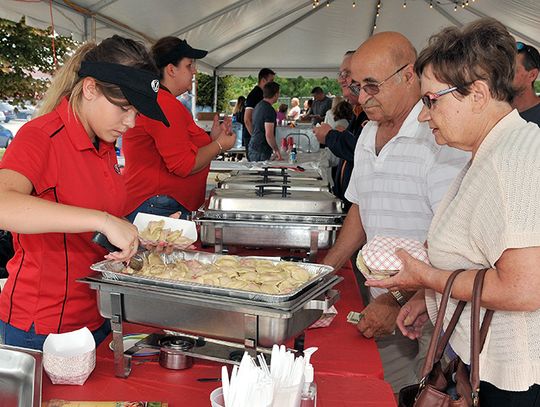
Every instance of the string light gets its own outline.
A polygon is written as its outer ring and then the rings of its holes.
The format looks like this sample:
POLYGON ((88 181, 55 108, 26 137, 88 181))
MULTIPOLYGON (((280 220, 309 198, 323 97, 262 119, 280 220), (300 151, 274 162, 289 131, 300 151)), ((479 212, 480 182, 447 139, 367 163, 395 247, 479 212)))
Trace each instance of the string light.
MULTIPOLYGON (((378 0, 377 5, 376 13, 374 21, 373 30, 375 30, 377 29, 377 25, 378 17, 380 16, 382 5, 381 1, 383 0, 378 0)), ((403 1, 406 2, 406 1, 407 0, 403 1)))
POLYGON ((406 8, 407 7, 406 0, 404 0, 403 3, 403 8, 406 8))
POLYGON ((429 5, 430 9, 434 8, 433 7, 433 3, 431 0, 429 5))
POLYGON ((326 7, 329 7, 330 5, 329 1, 326 2, 326 7))
POLYGON ((356 2, 353 1, 352 3, 352 7, 355 8, 356 6, 356 2))

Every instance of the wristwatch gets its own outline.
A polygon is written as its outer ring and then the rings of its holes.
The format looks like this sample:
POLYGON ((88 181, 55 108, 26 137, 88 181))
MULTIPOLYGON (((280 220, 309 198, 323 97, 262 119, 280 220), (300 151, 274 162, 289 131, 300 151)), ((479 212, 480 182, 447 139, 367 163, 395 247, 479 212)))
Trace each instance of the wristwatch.
POLYGON ((400 291, 390 291, 390 292, 399 305, 401 307, 406 304, 408 300, 405 297, 400 291))

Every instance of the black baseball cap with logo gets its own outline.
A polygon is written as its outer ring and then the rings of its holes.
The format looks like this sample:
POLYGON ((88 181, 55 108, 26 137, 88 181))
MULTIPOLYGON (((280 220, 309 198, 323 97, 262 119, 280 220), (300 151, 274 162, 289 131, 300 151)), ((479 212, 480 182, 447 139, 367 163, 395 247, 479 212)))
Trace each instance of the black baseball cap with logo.
POLYGON ((167 53, 158 57, 156 63, 159 69, 160 69, 166 66, 170 63, 174 63, 175 64, 182 58, 203 59, 208 53, 208 51, 194 48, 189 45, 186 40, 180 40, 177 46, 167 53))
POLYGON ((168 127, 170 126, 168 120, 158 104, 157 99, 159 87, 159 78, 157 74, 150 71, 113 63, 103 62, 93 62, 83 61, 78 73, 79 77, 92 77, 101 81, 117 85, 121 90, 128 102, 132 105, 142 114, 154 120, 160 121, 168 127))

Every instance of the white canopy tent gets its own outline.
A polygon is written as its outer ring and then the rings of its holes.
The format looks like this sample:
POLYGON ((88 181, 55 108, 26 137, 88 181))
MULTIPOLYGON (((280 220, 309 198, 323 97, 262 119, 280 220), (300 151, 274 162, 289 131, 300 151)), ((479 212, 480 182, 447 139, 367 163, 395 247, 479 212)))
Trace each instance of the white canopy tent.
POLYGON ((311 77, 334 76, 345 51, 356 48, 374 32, 397 31, 407 36, 419 50, 425 45, 430 35, 449 25, 460 26, 480 17, 491 16, 503 22, 516 39, 540 47, 540 0, 467 0, 380 0, 321 0, 314 8, 312 0, 70 0, 0 0, 0 17, 18 21, 24 14, 28 24, 43 28, 51 25, 51 14, 56 32, 81 40, 90 39, 100 40, 114 34, 124 35, 151 43, 161 37, 171 35, 186 39, 192 46, 209 50, 208 56, 198 63, 201 71, 217 75, 255 75, 261 67, 271 67, 282 77, 311 77))

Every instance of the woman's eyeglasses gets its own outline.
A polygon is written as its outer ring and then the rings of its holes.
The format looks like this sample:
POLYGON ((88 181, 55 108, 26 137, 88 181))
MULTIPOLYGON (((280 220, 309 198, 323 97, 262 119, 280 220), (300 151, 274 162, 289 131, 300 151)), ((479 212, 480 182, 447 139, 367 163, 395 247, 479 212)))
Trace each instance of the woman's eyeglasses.
POLYGON ((363 91, 372 96, 378 94, 380 91, 380 87, 387 81, 402 70, 410 64, 408 62, 388 77, 382 81, 376 84, 367 84, 362 86, 357 83, 353 83, 349 85, 349 89, 354 96, 359 96, 362 89, 363 91))
POLYGON ((433 108, 432 107, 435 103, 440 97, 450 93, 457 90, 459 88, 455 87, 451 87, 451 88, 446 89, 433 93, 429 93, 424 95, 421 99, 424 105, 429 109, 433 108))

